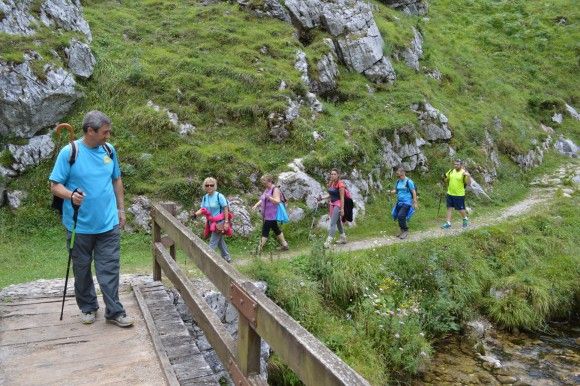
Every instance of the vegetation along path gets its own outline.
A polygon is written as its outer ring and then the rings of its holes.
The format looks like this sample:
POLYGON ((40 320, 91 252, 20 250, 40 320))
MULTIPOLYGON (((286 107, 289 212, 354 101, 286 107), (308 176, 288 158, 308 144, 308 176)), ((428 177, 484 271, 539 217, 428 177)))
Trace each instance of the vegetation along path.
MULTIPOLYGON (((539 205, 551 201, 561 195, 561 199, 570 198, 576 188, 578 176, 580 176, 580 165, 577 161, 560 166, 553 174, 542 176, 531 182, 532 188, 526 198, 510 206, 480 217, 476 221, 471 223, 467 230, 494 225, 512 218, 526 215, 539 205)), ((348 242, 344 245, 335 244, 331 250, 338 252, 348 252, 375 248, 403 242, 414 242, 428 239, 461 234, 464 230, 455 220, 454 228, 446 229, 435 228, 423 231, 410 232, 407 239, 402 240, 394 236, 384 236, 348 242)), ((291 258, 308 253, 307 248, 288 252, 281 252, 271 255, 272 258, 291 258)), ((238 260, 238 264, 243 265, 249 261, 248 259, 238 260)), ((457 221, 458 217, 454 214, 457 221)))

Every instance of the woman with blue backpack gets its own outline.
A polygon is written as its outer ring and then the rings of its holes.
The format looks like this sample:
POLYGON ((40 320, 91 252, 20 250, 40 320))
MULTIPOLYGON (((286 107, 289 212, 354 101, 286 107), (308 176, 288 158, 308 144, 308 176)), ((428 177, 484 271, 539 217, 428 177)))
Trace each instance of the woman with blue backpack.
POLYGON ((392 216, 394 220, 398 220, 400 232, 397 236, 398 238, 403 239, 407 238, 408 234, 408 227, 407 222, 411 217, 418 206, 416 187, 413 181, 407 177, 403 167, 399 167, 396 172, 398 178, 395 184, 395 189, 389 191, 390 194, 397 194, 397 202, 392 211, 392 216))
POLYGON ((274 177, 268 173, 262 176, 260 180, 265 189, 258 202, 252 207, 255 211, 259 206, 263 219, 263 223, 261 237, 258 249, 258 253, 261 252, 267 241, 269 236, 270 230, 272 230, 276 236, 280 245, 279 249, 284 251, 289 249, 288 244, 284 237, 284 235, 280 229, 277 221, 287 221, 287 218, 283 220, 279 219, 277 215, 280 209, 286 210, 283 208, 279 208, 280 205, 285 205, 285 198, 279 187, 275 185, 274 177))

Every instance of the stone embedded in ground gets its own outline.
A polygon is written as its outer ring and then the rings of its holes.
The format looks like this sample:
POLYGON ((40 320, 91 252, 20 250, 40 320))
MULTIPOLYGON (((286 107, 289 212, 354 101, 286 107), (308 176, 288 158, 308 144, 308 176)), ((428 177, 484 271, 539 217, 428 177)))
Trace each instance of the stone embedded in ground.
POLYGON ((87 79, 92 75, 96 61, 96 60, 89 46, 75 39, 72 39, 69 47, 65 49, 68 59, 68 67, 74 75, 87 79))
POLYGON ((560 153, 569 157, 576 158, 578 157, 578 147, 572 140, 565 138, 561 136, 558 140, 554 145, 555 149, 560 153))
POLYGON ((37 165, 44 160, 50 158, 55 148, 55 145, 51 137, 48 133, 47 135, 32 137, 27 145, 15 145, 9 144, 8 149, 12 156, 14 162, 10 167, 19 174, 37 165))

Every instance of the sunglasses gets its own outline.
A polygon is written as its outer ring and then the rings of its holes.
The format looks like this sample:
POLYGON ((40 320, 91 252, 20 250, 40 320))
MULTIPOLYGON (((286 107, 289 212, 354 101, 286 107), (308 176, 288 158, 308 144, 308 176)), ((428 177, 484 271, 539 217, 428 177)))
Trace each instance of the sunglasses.
POLYGON ((205 187, 213 187, 216 185, 212 184, 206 184, 205 187))

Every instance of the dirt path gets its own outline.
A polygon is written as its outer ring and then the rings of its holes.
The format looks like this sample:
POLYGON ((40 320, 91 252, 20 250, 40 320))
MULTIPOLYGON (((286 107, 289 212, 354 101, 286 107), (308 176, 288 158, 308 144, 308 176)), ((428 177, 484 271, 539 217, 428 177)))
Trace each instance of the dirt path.
MULTIPOLYGON (((497 224, 514 218, 523 216, 530 213, 541 204, 546 203, 555 197, 557 191, 561 189, 563 195, 562 199, 569 199, 578 188, 580 177, 580 164, 577 160, 558 168, 554 173, 537 178, 531 183, 532 189, 526 198, 508 207, 497 210, 476 219, 466 230, 471 230, 497 224), (565 185, 566 179, 574 181, 571 187, 565 185)), ((440 237, 447 237, 451 235, 458 235, 465 231, 456 220, 454 228, 445 230, 438 227, 422 231, 410 232, 407 239, 402 240, 394 236, 378 237, 350 242, 344 245, 333 245, 332 250, 338 252, 346 252, 362 250, 401 243, 418 241, 440 237)), ((264 255, 263 258, 280 259, 287 259, 308 253, 310 249, 304 248, 303 249, 287 252, 280 252, 264 255)), ((252 259, 247 257, 236 261, 234 265, 247 265, 252 259)))

